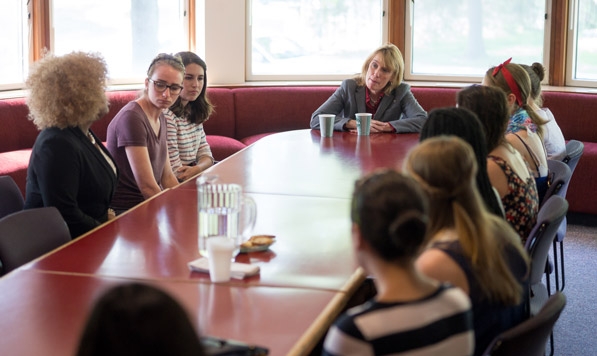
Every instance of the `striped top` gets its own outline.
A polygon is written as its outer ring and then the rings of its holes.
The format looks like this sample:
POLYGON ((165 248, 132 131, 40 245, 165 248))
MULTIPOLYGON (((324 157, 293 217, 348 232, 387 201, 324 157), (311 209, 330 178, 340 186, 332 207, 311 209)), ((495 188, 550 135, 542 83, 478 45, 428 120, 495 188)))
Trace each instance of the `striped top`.
POLYGON ((460 289, 442 284, 435 293, 422 299, 408 302, 382 303, 372 300, 349 310, 338 319, 330 329, 325 340, 323 355, 414 355, 418 356, 429 355, 451 355, 455 356, 472 355, 474 348, 474 337, 470 299, 460 289))
POLYGON ((175 171, 183 165, 195 165, 201 157, 207 156, 213 161, 213 156, 209 145, 206 140, 206 136, 202 124, 195 124, 191 123, 185 118, 176 116, 171 110, 165 108, 164 113, 167 123, 167 132, 168 150, 171 168, 175 171))

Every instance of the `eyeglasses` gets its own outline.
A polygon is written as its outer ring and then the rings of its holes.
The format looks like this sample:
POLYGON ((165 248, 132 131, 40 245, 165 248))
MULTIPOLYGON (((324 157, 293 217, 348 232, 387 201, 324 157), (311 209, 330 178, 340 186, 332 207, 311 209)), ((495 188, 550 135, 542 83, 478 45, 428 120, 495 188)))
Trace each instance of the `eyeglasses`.
POLYGON ((154 87, 157 92, 163 92, 167 89, 171 90, 170 91, 170 94, 175 95, 179 94, 183 88, 184 87, 174 84, 168 85, 165 83, 160 81, 156 81, 152 79, 147 79, 154 84, 154 87))

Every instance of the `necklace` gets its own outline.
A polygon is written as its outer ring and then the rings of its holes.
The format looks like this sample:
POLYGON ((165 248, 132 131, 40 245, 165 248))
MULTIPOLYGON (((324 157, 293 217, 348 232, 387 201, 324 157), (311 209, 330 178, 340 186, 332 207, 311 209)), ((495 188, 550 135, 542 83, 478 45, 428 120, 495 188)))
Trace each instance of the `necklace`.
POLYGON ((95 146, 96 142, 93 136, 90 131, 87 131, 87 134, 86 134, 89 140, 90 140, 93 146, 94 144, 95 146))

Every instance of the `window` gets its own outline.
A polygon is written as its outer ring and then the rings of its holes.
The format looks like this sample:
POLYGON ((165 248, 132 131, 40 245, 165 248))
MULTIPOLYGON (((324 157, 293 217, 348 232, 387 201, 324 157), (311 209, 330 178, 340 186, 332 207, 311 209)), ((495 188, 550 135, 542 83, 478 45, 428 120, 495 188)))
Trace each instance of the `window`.
POLYGON ((0 57, 0 88, 4 89, 19 88, 25 80, 29 64, 28 51, 27 11, 26 2, 19 0, 2 0, 0 3, 0 53, 3 53, 0 57))
POLYGON ((546 0, 451 0, 448 7, 444 0, 417 0, 407 2, 407 11, 410 15, 406 25, 406 65, 405 78, 412 80, 423 80, 427 79, 440 80, 477 81, 484 75, 487 69, 511 57, 515 63, 529 64, 533 62, 539 62, 547 66, 548 48, 544 48, 546 29, 546 0))
POLYGON ((578 0, 574 1, 570 1, 570 17, 569 28, 567 80, 567 85, 591 85, 595 86, 595 82, 589 83, 597 80, 597 0, 578 0))
POLYGON ((249 16, 247 36, 247 79, 252 80, 275 79, 340 79, 359 72, 366 57, 386 40, 384 20, 384 0, 251 0, 249 4, 249 16))
POLYGON ((138 82, 146 76, 146 71, 152 59, 160 52, 174 53, 188 49, 184 14, 185 0, 132 0, 128 1, 118 0, 52 0, 52 18, 53 36, 52 43, 55 54, 63 54, 75 51, 100 52, 108 64, 109 76, 112 83, 138 82))

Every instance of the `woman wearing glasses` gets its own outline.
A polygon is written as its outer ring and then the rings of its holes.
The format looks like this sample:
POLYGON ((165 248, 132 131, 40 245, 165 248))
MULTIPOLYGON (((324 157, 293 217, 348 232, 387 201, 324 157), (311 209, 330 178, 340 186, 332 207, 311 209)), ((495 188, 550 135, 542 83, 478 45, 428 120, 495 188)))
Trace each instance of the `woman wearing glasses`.
POLYGON ((180 52, 175 55, 180 56, 185 67, 183 87, 178 98, 171 107, 163 112, 166 118, 168 130, 168 147, 170 163, 173 171, 179 181, 185 181, 213 165, 214 159, 203 128, 203 124, 209 117, 213 110, 213 106, 206 97, 207 75, 207 67, 205 62, 193 52, 180 52))
POLYGON ((145 81, 145 87, 140 98, 125 105, 109 124, 107 135, 107 148, 115 159, 121 171, 115 195, 112 201, 112 207, 118 214, 157 194, 163 189, 176 186, 178 182, 171 169, 168 154, 166 119, 161 111, 170 107, 176 100, 182 89, 183 76, 185 71, 183 63, 179 57, 166 54, 159 54, 150 64, 145 81))

